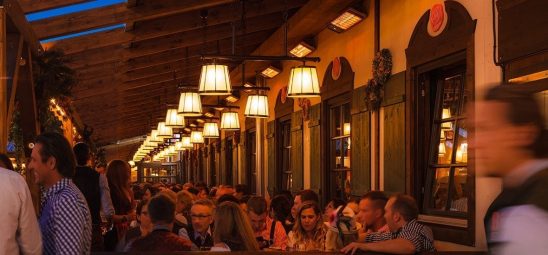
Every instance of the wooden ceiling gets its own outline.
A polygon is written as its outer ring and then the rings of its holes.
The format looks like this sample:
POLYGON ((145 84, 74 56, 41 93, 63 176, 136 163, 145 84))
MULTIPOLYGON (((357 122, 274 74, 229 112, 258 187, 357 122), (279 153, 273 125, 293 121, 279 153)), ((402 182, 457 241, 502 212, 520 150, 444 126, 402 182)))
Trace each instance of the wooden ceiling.
MULTIPOLYGON (((32 29, 40 40, 118 24, 125 24, 125 29, 119 29, 43 44, 44 49, 62 49, 65 53, 70 67, 76 70, 79 82, 73 89, 73 103, 83 123, 94 128, 93 139, 100 145, 109 145, 128 138, 145 135, 158 120, 165 115, 167 103, 176 104, 179 96, 177 85, 182 82, 186 84, 198 84, 198 76, 201 65, 200 54, 232 54, 233 27, 236 32, 235 54, 251 55, 284 55, 283 44, 283 14, 287 9, 289 16, 288 46, 292 47, 302 40, 314 36, 326 27, 327 23, 338 15, 353 1, 334 0, 167 0, 130 0, 124 3, 31 22, 32 29), (205 9, 208 14, 205 28, 201 15, 205 9), (244 18, 242 23, 242 9, 244 9, 244 18)), ((20 0, 21 9, 27 13, 84 2, 80 0, 20 0)), ((111 146, 110 158, 129 159, 135 150, 135 145, 111 146)), ((230 63, 231 74, 234 85, 241 81, 240 63, 230 63)), ((246 79, 254 76, 256 70, 268 63, 246 65, 246 79)))

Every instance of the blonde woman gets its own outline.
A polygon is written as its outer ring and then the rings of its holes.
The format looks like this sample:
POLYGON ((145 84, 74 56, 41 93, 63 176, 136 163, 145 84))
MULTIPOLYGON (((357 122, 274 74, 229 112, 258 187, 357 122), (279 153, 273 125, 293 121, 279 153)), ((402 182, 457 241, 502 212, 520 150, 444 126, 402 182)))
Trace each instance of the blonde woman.
POLYGON ((211 249, 211 251, 259 251, 259 246, 254 236, 253 231, 248 218, 239 205, 230 201, 220 203, 215 211, 215 221, 213 238, 214 242, 214 245, 211 249))
POLYGON ((322 217, 322 213, 320 207, 315 202, 305 202, 300 208, 297 215, 295 226, 288 236, 288 249, 296 251, 325 251, 326 226, 323 224, 322 217))

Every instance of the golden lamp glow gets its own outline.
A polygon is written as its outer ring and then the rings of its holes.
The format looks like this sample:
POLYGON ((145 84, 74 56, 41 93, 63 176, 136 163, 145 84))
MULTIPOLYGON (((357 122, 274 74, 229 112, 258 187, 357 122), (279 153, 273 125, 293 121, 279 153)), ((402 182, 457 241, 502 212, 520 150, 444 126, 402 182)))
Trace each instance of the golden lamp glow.
POLYGON ((320 97, 320 89, 316 67, 310 66, 299 66, 291 68, 290 78, 288 88, 288 97, 320 97))
POLYGON ((193 148, 193 144, 191 142, 191 137, 187 136, 183 136, 181 141, 182 143, 183 148, 193 148))
POLYGON ((150 138, 151 136, 150 141, 155 143, 159 143, 163 142, 163 138, 159 137, 158 134, 158 130, 154 129, 156 130, 152 130, 151 133, 150 138))
POLYGON ((228 66, 226 65, 210 64, 208 65, 203 65, 201 71, 200 81, 199 88, 199 93, 202 95, 227 95, 231 93, 231 86, 229 77, 228 66))
POLYGON ((270 66, 261 72, 261 76, 262 75, 268 78, 272 78, 279 74, 281 71, 281 70, 273 66, 270 66))
POLYGON ((203 133, 204 138, 218 138, 219 136, 219 131, 218 126, 216 122, 208 122, 204 124, 203 133))
POLYGON ((169 108, 166 114, 166 120, 165 122, 167 127, 181 127, 185 125, 185 123, 184 116, 178 113, 177 109, 173 108, 169 108))
POLYGON ((445 155, 446 152, 444 143, 442 142, 441 141, 438 147, 438 154, 441 155, 445 155))
POLYGON ((467 143, 465 142, 461 144, 457 149, 455 157, 457 163, 466 163, 467 161, 467 143))
POLYGON ((167 152, 168 155, 173 156, 177 154, 178 152, 175 147, 176 146, 172 145, 168 147, 167 152))
POLYGON ((269 112, 268 99, 266 95, 249 95, 247 99, 247 101, 244 115, 247 117, 254 118, 268 118, 269 116, 269 112))
POLYGON ((182 141, 178 141, 180 142, 176 142, 175 145, 175 150, 180 151, 186 150, 185 149, 183 146, 183 145, 182 141))
POLYGON ((192 131, 191 134, 190 138, 190 142, 194 144, 197 143, 204 143, 204 139, 202 131, 192 131))
POLYGON ((316 49, 312 46, 304 42, 300 42, 299 44, 292 49, 290 50, 290 54, 296 57, 304 57, 308 55, 313 51, 316 49))
POLYGON ((198 93, 194 92, 182 92, 180 96, 179 104, 178 109, 178 113, 184 116, 201 116, 202 114, 202 105, 201 101, 200 96, 198 93))
POLYGON ((239 98, 231 94, 232 95, 227 96, 225 99, 227 102, 234 103, 238 101, 239 99, 239 98))
POLYGON ((346 31, 364 19, 366 15, 363 13, 352 8, 350 8, 347 10, 331 22, 328 26, 328 28, 338 33, 340 33, 346 31))
MULTIPOLYGON (((451 118, 451 113, 449 108, 443 108, 442 113, 442 119, 446 119, 451 118)), ((441 124, 441 127, 444 129, 451 129, 452 127, 452 123, 450 122, 445 122, 441 124)))
POLYGON ((349 123, 344 123, 343 128, 343 135, 345 135, 346 136, 351 134, 351 124, 349 123))
POLYGON ((221 119, 221 126, 220 128, 224 130, 239 130, 240 128, 238 113, 233 111, 223 112, 221 119))
POLYGON ((172 128, 167 126, 165 122, 159 122, 158 125, 157 129, 158 131, 158 135, 156 136, 163 138, 168 138, 172 137, 173 133, 172 128))

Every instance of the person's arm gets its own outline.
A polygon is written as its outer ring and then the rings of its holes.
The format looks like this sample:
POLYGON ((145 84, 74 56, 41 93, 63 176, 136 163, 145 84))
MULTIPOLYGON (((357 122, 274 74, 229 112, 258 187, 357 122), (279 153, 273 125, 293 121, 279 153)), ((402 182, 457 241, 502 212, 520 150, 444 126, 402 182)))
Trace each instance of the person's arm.
POLYGON ((288 238, 286 233, 281 222, 277 221, 276 222, 276 227, 274 237, 274 244, 271 246, 279 248, 282 250, 286 250, 287 246, 288 238))
POLYGON ((108 218, 113 217, 111 216, 115 214, 115 212, 110 194, 110 189, 109 187, 107 178, 105 174, 100 174, 99 180, 101 197, 101 207, 105 216, 108 218))
POLYGON ((22 177, 18 179, 17 185, 19 186, 17 194, 19 195, 20 203, 21 207, 19 213, 19 219, 17 232, 18 232, 17 240, 22 254, 42 254, 42 244, 41 233, 38 224, 34 208, 32 203, 32 199, 27 185, 22 177))
POLYGON ((57 254, 74 254, 89 253, 89 247, 85 247, 81 240, 88 237, 86 236, 91 236, 91 219, 89 216, 89 210, 84 203, 83 206, 79 201, 67 195, 66 199, 56 201, 53 213, 54 221, 53 232, 54 230, 53 239, 54 248, 57 254), (88 215, 86 216, 86 209, 88 215))

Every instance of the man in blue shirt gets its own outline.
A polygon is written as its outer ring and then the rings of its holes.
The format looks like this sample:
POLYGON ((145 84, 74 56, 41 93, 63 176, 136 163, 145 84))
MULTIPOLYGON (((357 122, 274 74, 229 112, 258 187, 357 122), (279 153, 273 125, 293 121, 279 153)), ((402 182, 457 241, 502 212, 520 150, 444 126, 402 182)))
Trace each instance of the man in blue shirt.
POLYGON ((90 254, 91 238, 92 229, 90 211, 83 195, 70 178, 74 177, 75 169, 75 158, 69 143, 62 135, 55 133, 44 133, 36 138, 29 165, 30 170, 34 172, 38 184, 43 188, 39 223, 43 239, 43 254, 90 254))

